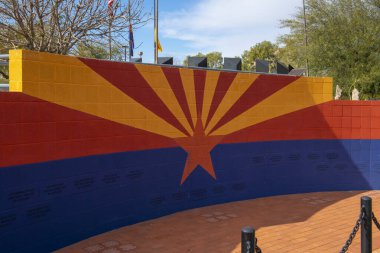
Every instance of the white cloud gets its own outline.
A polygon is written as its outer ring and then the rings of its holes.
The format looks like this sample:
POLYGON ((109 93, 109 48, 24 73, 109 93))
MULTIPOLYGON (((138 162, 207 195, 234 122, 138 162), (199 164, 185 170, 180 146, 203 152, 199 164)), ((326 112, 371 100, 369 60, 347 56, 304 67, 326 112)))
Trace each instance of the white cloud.
POLYGON ((183 42, 183 47, 194 52, 200 51, 205 53, 212 51, 221 51, 224 56, 237 56, 254 44, 266 40, 275 41, 277 36, 284 32, 280 27, 279 20, 290 17, 296 11, 296 7, 302 4, 301 0, 227 0, 201 0, 190 9, 161 14, 160 27, 160 33, 167 38, 177 39, 183 42))

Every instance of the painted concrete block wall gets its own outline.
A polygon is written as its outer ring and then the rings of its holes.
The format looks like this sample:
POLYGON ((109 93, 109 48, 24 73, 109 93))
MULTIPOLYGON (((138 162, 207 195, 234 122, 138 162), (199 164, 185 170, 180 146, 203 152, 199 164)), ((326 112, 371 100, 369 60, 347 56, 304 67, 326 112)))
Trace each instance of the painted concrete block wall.
POLYGON ((47 252, 107 230, 191 208, 232 201, 275 195, 319 191, 380 189, 380 102, 360 102, 332 101, 332 80, 328 78, 312 78, 203 70, 101 61, 17 50, 10 53, 11 93, 0 93, 0 248, 8 252, 47 252))

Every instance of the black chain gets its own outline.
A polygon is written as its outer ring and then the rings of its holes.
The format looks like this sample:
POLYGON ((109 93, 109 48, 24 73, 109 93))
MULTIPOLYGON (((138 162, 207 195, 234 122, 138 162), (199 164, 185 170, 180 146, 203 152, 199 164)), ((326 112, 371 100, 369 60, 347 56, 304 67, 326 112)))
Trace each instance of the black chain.
POLYGON ((378 229, 379 231, 380 229, 380 224, 377 219, 373 212, 372 213, 372 220, 378 229))
POLYGON ((262 251, 258 245, 258 240, 259 239, 255 238, 255 252, 258 253, 262 253, 262 251))
POLYGON ((365 218, 365 212, 363 208, 360 213, 359 217, 355 224, 355 225, 348 239, 340 252, 341 253, 346 253, 349 247, 352 243, 353 239, 355 238, 356 234, 358 231, 362 222, 365 218))

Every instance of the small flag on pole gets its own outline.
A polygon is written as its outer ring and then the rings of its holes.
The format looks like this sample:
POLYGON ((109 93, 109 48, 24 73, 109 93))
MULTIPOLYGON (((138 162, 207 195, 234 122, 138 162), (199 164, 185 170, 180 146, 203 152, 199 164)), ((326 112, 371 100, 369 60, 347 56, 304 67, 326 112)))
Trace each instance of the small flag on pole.
POLYGON ((157 44, 158 48, 157 48, 159 52, 162 52, 163 50, 160 42, 158 38, 158 46, 157 44))
POLYGON ((110 16, 113 17, 113 12, 112 8, 114 0, 108 0, 108 8, 110 16))
POLYGON ((129 52, 130 56, 133 56, 134 44, 134 40, 133 33, 132 24, 130 24, 129 27, 129 52))
POLYGON ((161 52, 163 51, 163 49, 160 42, 158 36, 157 35, 157 31, 155 28, 155 40, 157 37, 157 41, 155 41, 157 44, 157 49, 160 53, 161 52))

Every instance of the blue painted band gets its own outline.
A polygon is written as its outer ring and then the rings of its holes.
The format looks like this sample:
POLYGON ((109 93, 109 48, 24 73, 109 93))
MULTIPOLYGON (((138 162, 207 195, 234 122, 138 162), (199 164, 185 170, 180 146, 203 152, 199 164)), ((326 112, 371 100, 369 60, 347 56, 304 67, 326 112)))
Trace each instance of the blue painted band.
POLYGON ((380 189, 380 140, 309 140, 305 141, 282 141, 219 145, 211 152, 217 180, 212 179, 204 170, 197 168, 181 187, 180 182, 187 155, 181 148, 175 148, 113 154, 87 157, 5 168, 0 168, 0 248, 6 252, 48 252, 100 233, 123 226, 187 209, 227 202, 268 196, 308 192, 380 189))

